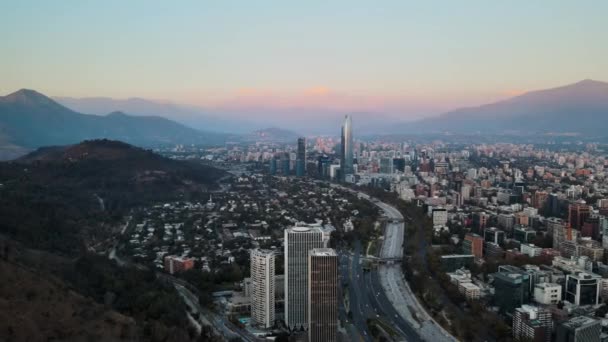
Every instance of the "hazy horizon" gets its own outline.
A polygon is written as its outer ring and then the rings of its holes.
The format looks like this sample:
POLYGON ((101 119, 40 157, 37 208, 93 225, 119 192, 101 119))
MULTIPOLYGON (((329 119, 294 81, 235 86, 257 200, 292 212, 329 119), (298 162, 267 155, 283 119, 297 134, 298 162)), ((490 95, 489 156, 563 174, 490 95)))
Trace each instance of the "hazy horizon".
POLYGON ((604 18, 608 4, 599 0, 582 3, 559 2, 504 4, 481 1, 462 3, 413 3, 393 2, 378 4, 345 2, 293 4, 273 2, 258 6, 232 6, 228 4, 191 2, 177 6, 163 2, 45 3, 25 1, 0 6, 0 27, 6 35, 4 61, 0 67, 0 92, 7 94, 21 88, 31 88, 51 96, 76 97, 143 98, 229 111, 246 111, 251 108, 277 110, 293 108, 317 110, 381 113, 407 120, 438 114, 452 109, 489 103, 528 91, 554 87, 587 79, 608 80, 608 50, 604 18))

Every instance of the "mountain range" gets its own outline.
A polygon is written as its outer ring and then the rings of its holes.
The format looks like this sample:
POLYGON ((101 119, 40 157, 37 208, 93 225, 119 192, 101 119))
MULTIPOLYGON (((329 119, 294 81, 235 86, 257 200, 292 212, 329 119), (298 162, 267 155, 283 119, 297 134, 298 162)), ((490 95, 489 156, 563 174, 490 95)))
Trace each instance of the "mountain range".
POLYGON ((104 138, 118 140, 146 147, 150 147, 165 144, 222 144, 231 137, 226 134, 197 130, 159 116, 133 116, 117 111, 102 116, 79 113, 60 104, 48 97, 33 90, 23 89, 0 98, 0 159, 7 159, 21 155, 26 151, 45 146, 74 144, 83 140, 104 138))
MULTIPOLYGON (((572 133, 598 135, 605 135, 603 128, 608 122, 608 83, 591 80, 584 80, 573 84, 544 90, 531 91, 515 97, 482 106, 457 109, 449 112, 416 121, 396 122, 381 113, 362 112, 352 113, 355 131, 358 135, 408 133, 441 133, 445 132, 470 134, 475 133, 487 134, 508 133, 572 133)), ((137 114, 151 114, 169 117, 177 121, 195 128, 207 127, 223 131, 242 134, 268 127, 268 109, 246 109, 240 114, 248 120, 238 119, 234 111, 211 110, 199 107, 163 103, 137 98, 122 100, 103 98, 56 98, 59 102, 71 108, 93 114, 105 113, 115 109, 137 114)), ((282 116, 274 115, 275 119, 272 125, 286 129, 298 127, 299 133, 323 134, 338 134, 342 118, 345 113, 319 109, 308 109, 308 114, 304 108, 292 108, 283 110, 282 116), (309 114, 323 119, 311 120, 309 114)))
MULTIPOLYGON (((151 147, 166 144, 184 144, 219 145, 229 140, 254 139, 286 141, 295 140, 299 133, 339 134, 341 118, 337 113, 322 115, 322 119, 314 120, 307 116, 285 111, 285 117, 299 124, 272 123, 276 128, 270 128, 264 116, 250 116, 250 121, 236 120, 234 116, 204 113, 202 109, 135 98, 124 100, 101 98, 76 99, 70 98, 58 98, 63 104, 35 91, 24 89, 0 98, 0 159, 12 159, 39 147, 45 146, 73 144, 83 140, 104 138, 118 140, 144 147, 151 147), (159 115, 180 119, 181 124, 159 115), (289 127, 298 127, 298 133, 290 132, 289 127), (219 133, 213 129, 229 131, 233 134, 219 133), (114 111, 109 114, 99 115, 107 110, 114 111), (204 122, 209 122, 209 127, 204 127, 204 122), (85 115, 77 109, 90 113, 85 115)), ((584 80, 573 84, 545 90, 533 91, 505 100, 477 107, 464 108, 413 122, 396 122, 372 113, 352 113, 355 124, 355 134, 360 137, 365 135, 442 133, 467 134, 571 134, 592 137, 608 137, 605 129, 608 125, 608 83, 591 80, 584 80)))
POLYGON ((212 109, 204 108, 190 105, 186 105, 157 101, 141 98, 137 98, 117 99, 105 97, 87 97, 83 98, 63 97, 53 97, 54 100, 62 105, 78 112, 99 115, 103 115, 115 111, 119 111, 127 113, 134 116, 155 116, 164 117, 192 128, 205 131, 224 132, 228 132, 234 134, 242 134, 249 133, 254 129, 265 127, 240 119, 233 119, 223 116, 212 109))
POLYGON ((544 134, 549 133, 570 133, 589 136, 608 136, 606 129, 608 125, 608 83, 591 80, 584 80, 573 84, 545 90, 533 91, 502 101, 477 107, 463 108, 446 113, 439 116, 425 119, 417 122, 399 125, 398 129, 402 132, 419 133, 430 132, 475 133, 487 134, 508 133, 544 134))
POLYGON ((290 130, 273 127, 257 130, 253 132, 249 135, 244 138, 246 139, 256 141, 263 141, 286 142, 295 142, 300 135, 297 133, 290 130))
POLYGON ((257 107, 205 107, 139 98, 116 99, 105 97, 86 97, 82 98, 66 97, 52 97, 55 101, 78 112, 102 115, 114 111, 122 111, 136 116, 145 115, 152 115, 165 117, 190 127, 203 130, 240 134, 247 136, 255 135, 255 131, 264 130, 271 126, 292 131, 296 126, 299 133, 310 134, 334 134, 346 114, 353 116, 357 131, 363 133, 372 133, 384 129, 382 122, 390 119, 380 113, 340 111, 324 108, 290 107, 283 108, 257 107))

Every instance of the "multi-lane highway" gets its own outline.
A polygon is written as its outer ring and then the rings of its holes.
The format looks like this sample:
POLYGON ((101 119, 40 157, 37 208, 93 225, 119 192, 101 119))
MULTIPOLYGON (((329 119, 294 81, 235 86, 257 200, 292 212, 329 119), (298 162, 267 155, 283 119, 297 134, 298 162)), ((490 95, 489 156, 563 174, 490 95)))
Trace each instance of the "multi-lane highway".
POLYGON ((340 253, 340 274, 346 290, 348 294, 348 312, 345 310, 345 316, 342 320, 351 339, 356 336, 365 341, 371 341, 372 338, 367 326, 367 319, 371 317, 370 308, 366 289, 363 284, 364 275, 360 263, 360 254, 361 246, 357 241, 352 255, 344 252, 340 253), (350 316, 346 314, 350 311, 350 316))
MULTIPOLYGON (((392 306, 406 324, 400 324, 401 330, 405 333, 407 341, 414 340, 449 342, 457 340, 453 337, 433 320, 422 307, 408 285, 406 281, 400 264, 380 264, 376 272, 371 273, 372 280, 381 286, 387 300, 386 304, 392 306)), ((404 230, 404 219, 399 210, 383 202, 373 201, 381 209, 389 219, 384 232, 384 240, 380 252, 380 258, 401 258, 403 254, 404 230)))

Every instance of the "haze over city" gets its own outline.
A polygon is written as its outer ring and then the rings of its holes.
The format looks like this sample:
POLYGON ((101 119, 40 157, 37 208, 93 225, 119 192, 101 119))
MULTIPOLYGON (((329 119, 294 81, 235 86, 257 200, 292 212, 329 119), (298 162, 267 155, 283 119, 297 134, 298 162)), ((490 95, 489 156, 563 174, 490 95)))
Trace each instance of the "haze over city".
POLYGON ((608 26, 606 1, 329 1, 286 2, 282 1, 23 1, 0 4, 0 341, 237 342, 608 342, 608 26))

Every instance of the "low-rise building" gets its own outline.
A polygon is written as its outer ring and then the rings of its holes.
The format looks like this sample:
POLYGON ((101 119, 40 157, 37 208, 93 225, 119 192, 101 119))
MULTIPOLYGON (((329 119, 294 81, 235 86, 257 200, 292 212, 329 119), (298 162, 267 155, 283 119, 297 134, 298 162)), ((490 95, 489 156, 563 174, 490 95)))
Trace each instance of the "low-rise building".
POLYGON ((534 301, 539 304, 550 305, 557 304, 561 301, 562 297, 562 286, 558 284, 554 283, 541 283, 535 285, 534 290, 534 301))
POLYGON ((477 285, 470 282, 463 282, 458 285, 459 292, 463 294, 468 299, 479 299, 481 296, 481 288, 477 285))
POLYGON ((542 252, 542 248, 529 243, 523 243, 520 245, 520 249, 521 253, 525 254, 531 257, 533 257, 540 256, 542 252))
POLYGON ((441 259, 441 264, 445 272, 453 272, 461 268, 468 268, 472 265, 474 261, 474 255, 456 254, 452 254, 450 255, 445 255, 441 256, 440 261, 441 259))
POLYGON ((164 268, 166 272, 172 274, 185 271, 194 268, 194 258, 187 258, 176 256, 166 256, 164 260, 164 268))

